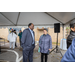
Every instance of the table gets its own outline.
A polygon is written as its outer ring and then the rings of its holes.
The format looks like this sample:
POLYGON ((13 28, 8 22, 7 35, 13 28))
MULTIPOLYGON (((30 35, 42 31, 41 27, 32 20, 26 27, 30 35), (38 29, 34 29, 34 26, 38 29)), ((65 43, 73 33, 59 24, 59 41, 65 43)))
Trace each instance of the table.
MULTIPOLYGON (((4 40, 4 44, 5 46, 5 39, 4 38, 0 38, 0 40, 3 40, 4 40)), ((0 42, 0 53, 1 51, 1 41, 0 42)))
POLYGON ((66 39, 61 39, 60 44, 60 48, 63 50, 67 50, 67 44, 66 39))

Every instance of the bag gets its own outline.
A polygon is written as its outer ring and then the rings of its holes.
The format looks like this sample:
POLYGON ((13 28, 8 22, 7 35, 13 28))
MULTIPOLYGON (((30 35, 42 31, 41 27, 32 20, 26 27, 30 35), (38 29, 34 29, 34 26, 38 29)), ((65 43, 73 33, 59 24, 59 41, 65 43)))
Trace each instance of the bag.
POLYGON ((40 48, 39 46, 38 52, 40 53, 40 48))
MULTIPOLYGON (((39 46, 38 52, 40 53, 40 48, 39 46)), ((42 34, 41 38, 43 36, 42 34)))

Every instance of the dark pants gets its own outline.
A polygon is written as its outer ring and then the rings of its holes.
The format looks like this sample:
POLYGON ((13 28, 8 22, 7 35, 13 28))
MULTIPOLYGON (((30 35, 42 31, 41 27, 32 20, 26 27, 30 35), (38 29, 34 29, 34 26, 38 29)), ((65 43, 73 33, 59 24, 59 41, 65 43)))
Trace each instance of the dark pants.
POLYGON ((19 39, 20 45, 21 47, 21 39, 19 39))
POLYGON ((23 62, 27 62, 28 58, 29 60, 29 62, 33 62, 33 56, 34 44, 29 50, 27 49, 23 50, 23 62))
POLYGON ((17 47, 16 42, 15 43, 15 47, 17 47))
POLYGON ((45 62, 47 62, 47 54, 43 53, 41 53, 41 62, 43 62, 43 59, 45 55, 45 62))

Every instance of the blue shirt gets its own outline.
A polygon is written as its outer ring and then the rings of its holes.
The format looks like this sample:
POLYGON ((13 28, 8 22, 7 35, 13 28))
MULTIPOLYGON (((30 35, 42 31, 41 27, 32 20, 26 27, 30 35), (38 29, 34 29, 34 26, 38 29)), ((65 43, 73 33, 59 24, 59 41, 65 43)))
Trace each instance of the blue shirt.
POLYGON ((66 52, 61 60, 61 62, 75 62, 75 38, 72 40, 72 44, 71 44, 66 52))
POLYGON ((30 31, 33 39, 33 43, 31 44, 34 44, 34 36, 33 31, 29 28, 30 31))

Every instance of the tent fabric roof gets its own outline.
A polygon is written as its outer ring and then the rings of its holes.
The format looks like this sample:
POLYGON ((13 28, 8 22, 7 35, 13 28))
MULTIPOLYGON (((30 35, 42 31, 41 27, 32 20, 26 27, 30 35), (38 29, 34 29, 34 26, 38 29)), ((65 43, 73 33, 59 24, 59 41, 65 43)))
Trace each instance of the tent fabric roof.
POLYGON ((52 16, 56 19, 60 21, 61 23, 66 24, 72 20, 75 19, 75 12, 47 12, 48 14, 52 16))
POLYGON ((45 26, 54 25, 54 23, 58 23, 65 24, 69 23, 71 20, 75 19, 75 12, 0 12, 0 26, 26 26, 30 23, 36 24, 34 25, 37 26, 45 26))

